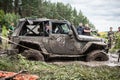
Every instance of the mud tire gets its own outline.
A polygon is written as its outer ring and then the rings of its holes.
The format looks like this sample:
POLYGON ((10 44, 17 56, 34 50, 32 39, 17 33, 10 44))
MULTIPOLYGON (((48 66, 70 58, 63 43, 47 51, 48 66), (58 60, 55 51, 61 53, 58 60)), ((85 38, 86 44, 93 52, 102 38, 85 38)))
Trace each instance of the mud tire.
POLYGON ((39 51, 35 50, 26 50, 21 54, 25 57, 27 58, 25 59, 36 61, 44 61, 44 57, 39 51))
POLYGON ((95 50, 89 53, 88 54, 86 58, 86 60, 87 62, 92 61, 107 61, 109 59, 107 55, 104 51, 99 50, 95 50))

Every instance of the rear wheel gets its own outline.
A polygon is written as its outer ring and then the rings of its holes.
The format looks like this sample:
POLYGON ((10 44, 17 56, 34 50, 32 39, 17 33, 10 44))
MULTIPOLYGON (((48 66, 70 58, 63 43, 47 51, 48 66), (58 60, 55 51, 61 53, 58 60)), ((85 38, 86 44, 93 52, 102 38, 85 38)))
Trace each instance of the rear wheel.
POLYGON ((25 57, 27 58, 25 59, 31 60, 40 61, 44 61, 44 57, 39 51, 35 50, 26 50, 21 54, 25 57))
POLYGON ((107 61, 109 59, 107 55, 104 51, 99 50, 95 50, 89 53, 88 54, 86 58, 86 61, 107 61))

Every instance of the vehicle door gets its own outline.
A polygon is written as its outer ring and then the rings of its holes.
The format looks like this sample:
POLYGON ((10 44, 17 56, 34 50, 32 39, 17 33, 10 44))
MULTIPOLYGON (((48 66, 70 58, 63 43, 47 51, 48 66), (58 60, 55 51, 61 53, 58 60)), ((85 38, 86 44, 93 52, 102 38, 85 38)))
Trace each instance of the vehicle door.
POLYGON ((75 48, 74 43, 75 45, 75 39, 73 38, 72 40, 71 38, 68 34, 70 30, 70 26, 69 28, 68 24, 64 23, 54 23, 53 21, 52 26, 52 34, 50 34, 49 39, 50 37, 49 41, 49 45, 51 49, 52 53, 57 54, 55 53, 60 54, 65 54, 63 55, 68 54, 66 55, 73 54, 77 54, 75 48))

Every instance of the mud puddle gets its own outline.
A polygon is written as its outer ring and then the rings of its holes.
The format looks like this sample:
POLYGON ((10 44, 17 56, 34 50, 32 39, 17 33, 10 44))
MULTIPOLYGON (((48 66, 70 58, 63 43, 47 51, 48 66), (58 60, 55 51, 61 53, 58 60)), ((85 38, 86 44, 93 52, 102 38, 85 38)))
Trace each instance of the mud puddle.
POLYGON ((114 66, 112 67, 116 66, 120 66, 120 62, 118 62, 118 54, 108 54, 109 58, 109 61, 107 61, 106 65, 110 66, 114 66))
POLYGON ((110 67, 120 66, 120 62, 118 62, 118 55, 116 54, 108 54, 109 58, 109 60, 107 61, 97 61, 87 62, 78 60, 74 60, 72 61, 73 60, 65 61, 55 61, 47 62, 51 64, 62 65, 64 65, 75 64, 73 63, 77 64, 89 66, 93 67, 100 66, 112 66, 110 67))

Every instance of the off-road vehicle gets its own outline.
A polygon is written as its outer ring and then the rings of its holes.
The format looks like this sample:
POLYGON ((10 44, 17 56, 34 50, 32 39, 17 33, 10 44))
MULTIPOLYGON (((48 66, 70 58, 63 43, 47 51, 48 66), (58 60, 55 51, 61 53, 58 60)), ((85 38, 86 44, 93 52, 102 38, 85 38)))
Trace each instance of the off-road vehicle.
POLYGON ((16 28, 15 31, 12 36, 12 40, 15 44, 12 45, 12 48, 17 49, 18 49, 18 51, 28 59, 33 60, 38 60, 42 61, 47 60, 52 57, 77 57, 84 56, 85 60, 88 61, 95 61, 93 60, 100 61, 107 61, 108 59, 108 57, 105 52, 106 44, 103 39, 99 38, 91 37, 93 36, 78 35, 78 34, 75 27, 69 22, 65 20, 47 19, 41 19, 43 18, 37 19, 26 19, 24 18, 19 20, 19 23, 16 28))

